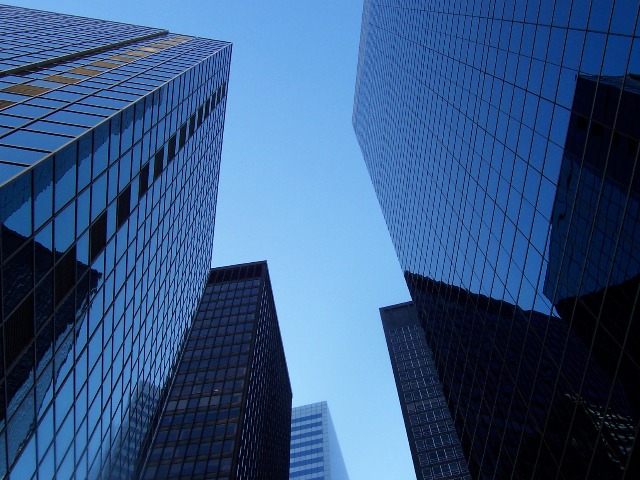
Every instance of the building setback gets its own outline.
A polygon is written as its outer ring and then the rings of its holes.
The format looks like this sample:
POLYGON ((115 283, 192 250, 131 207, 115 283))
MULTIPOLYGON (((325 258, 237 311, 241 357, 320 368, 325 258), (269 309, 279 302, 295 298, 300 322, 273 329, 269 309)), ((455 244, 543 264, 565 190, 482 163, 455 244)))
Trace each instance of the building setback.
POLYGON ((293 408, 291 416, 291 434, 289 480, 349 480, 349 478, 330 414, 327 402, 323 401, 316 403, 293 408))
POLYGON ((171 374, 209 272, 231 49, 229 43, 170 33, 164 30, 0 5, 2 56, 0 63, 0 286, 2 293, 0 339, 0 478, 125 478, 135 471, 143 442, 171 374))
POLYGON ((160 416, 142 479, 179 478, 232 480, 249 479, 285 480, 288 476, 291 409, 292 394, 266 261, 211 269, 198 310, 186 340, 165 407, 160 416))
POLYGON ((493 1, 457 2, 402 0, 393 3, 365 0, 352 122, 414 303, 427 338, 472 476, 478 478, 637 478, 640 473, 640 450, 635 446, 640 423, 638 329, 640 254, 638 155, 640 140, 638 110, 640 61, 637 2, 592 2, 588 10, 570 2, 493 1))
POLYGON ((406 430, 417 479, 439 478, 447 480, 461 480, 470 478, 460 443, 442 389, 431 351, 428 345, 415 308, 412 302, 380 308, 380 312, 406 430))

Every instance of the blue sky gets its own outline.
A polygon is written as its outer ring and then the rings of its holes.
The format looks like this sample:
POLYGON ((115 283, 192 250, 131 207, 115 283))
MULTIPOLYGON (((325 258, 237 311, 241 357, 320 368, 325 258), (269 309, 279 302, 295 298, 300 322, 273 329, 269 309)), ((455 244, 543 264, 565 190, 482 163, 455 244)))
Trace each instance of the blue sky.
POLYGON ((288 0, 184 1, 180 2, 111 0, 107 2, 59 0, 55 2, 9 1, 5 3, 169 29, 173 32, 233 41, 233 50, 217 214, 213 265, 218 266, 264 259, 268 260, 294 395, 293 406, 322 401, 328 401, 351 480, 415 478, 378 311, 379 307, 410 300, 407 289, 351 125, 351 120, 362 7, 361 0, 292 1, 288 0))

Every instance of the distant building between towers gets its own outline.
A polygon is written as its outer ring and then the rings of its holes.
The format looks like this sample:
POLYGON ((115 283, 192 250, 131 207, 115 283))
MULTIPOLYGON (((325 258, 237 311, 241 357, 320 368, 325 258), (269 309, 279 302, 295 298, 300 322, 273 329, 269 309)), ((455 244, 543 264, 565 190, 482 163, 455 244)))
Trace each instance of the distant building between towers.
POLYGON ((291 408, 292 394, 266 261, 246 264, 212 269, 185 344, 164 410, 161 414, 142 478, 151 480, 173 478, 236 480, 286 480, 288 476, 291 408))
POLYGON ((442 389, 431 350, 428 345, 415 308, 411 302, 381 308, 380 313, 406 429, 417 479, 471 480, 467 465, 442 389))
POLYGON ((327 402, 323 401, 316 403, 292 408, 291 425, 290 466, 289 475, 289 480, 350 480, 348 475, 329 410, 327 402))

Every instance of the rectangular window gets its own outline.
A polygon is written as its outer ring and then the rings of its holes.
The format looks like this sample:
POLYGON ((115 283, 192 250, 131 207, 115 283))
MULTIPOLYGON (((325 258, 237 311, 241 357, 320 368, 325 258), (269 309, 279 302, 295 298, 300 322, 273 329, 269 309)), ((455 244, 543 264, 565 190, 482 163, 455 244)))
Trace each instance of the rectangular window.
POLYGON ((125 223, 128 218, 130 214, 130 206, 131 190, 131 186, 129 185, 122 191, 118 197, 117 204, 117 228, 119 228, 125 223))
POLYGON ((29 345, 34 336, 34 304, 33 293, 30 293, 9 318, 6 321, 4 325, 5 339, 5 360, 7 369, 13 364, 25 347, 29 345))
POLYGON ((186 122, 180 129, 179 147, 181 150, 184 146, 186 142, 187 126, 186 122))
POLYGON ((149 164, 148 162, 140 169, 139 182, 139 199, 145 194, 148 189, 149 173, 149 164))
POLYGON ((68 292, 72 289, 75 284, 76 262, 76 248, 74 244, 55 266, 54 272, 55 276, 55 300, 56 306, 61 302, 68 292))
POLYGON ((90 260, 92 263, 106 245, 107 218, 106 217, 107 212, 106 211, 101 214, 91 226, 89 231, 90 251, 90 260))
POLYGON ((167 164, 173 160, 175 156, 176 150, 176 136, 175 134, 169 139, 168 143, 167 164))
POLYGON ((198 120, 197 124, 199 128, 200 127, 202 123, 203 119, 203 107, 201 106, 198 110, 198 120))
POLYGON ((189 121, 189 137, 190 139, 192 135, 193 136, 195 129, 195 122, 196 118, 194 113, 190 118, 189 121))
POLYGON ((161 149, 157 151, 155 155, 154 170, 154 181, 160 176, 163 170, 164 154, 164 147, 161 148, 161 149))

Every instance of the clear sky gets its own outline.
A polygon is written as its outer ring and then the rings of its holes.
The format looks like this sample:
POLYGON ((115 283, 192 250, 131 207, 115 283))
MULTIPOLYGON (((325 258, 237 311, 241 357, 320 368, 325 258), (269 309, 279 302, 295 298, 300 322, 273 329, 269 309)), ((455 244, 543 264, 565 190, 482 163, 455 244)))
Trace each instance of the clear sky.
POLYGON ((362 0, 206 0, 190 1, 109 0, 104 2, 70 0, 42 1, 3 1, 10 4, 169 29, 173 32, 232 41, 233 49, 216 223, 213 265, 220 266, 264 259, 268 261, 296 406, 323 400, 328 402, 351 480, 401 480, 415 477, 379 314, 379 307, 410 300, 401 271, 351 125, 351 118, 362 9, 362 0))

